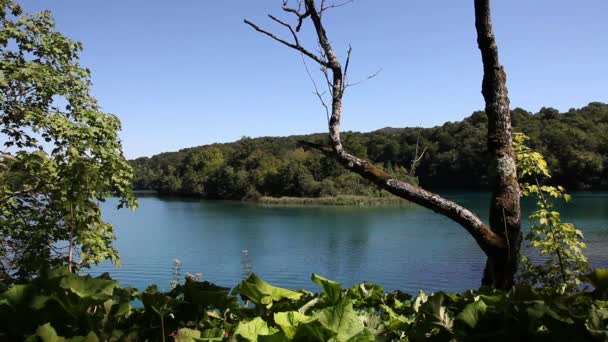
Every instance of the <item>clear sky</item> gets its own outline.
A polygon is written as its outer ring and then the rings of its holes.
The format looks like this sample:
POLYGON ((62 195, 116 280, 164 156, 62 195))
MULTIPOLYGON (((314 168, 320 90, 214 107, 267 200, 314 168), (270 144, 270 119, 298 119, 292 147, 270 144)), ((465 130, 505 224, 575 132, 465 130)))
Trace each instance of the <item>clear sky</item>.
MULTIPOLYGON (((287 135, 327 131, 325 113, 314 95, 299 54, 255 32, 241 21, 247 18, 286 37, 288 33, 265 17, 268 12, 288 18, 280 9, 281 0, 238 0, 228 1, 194 0, 167 1, 155 0, 27 0, 22 2, 28 11, 47 9, 53 10, 59 31, 85 44, 81 62, 93 72, 93 91, 105 111, 117 114, 123 122, 122 137, 126 156, 130 158, 215 142, 228 142, 247 136, 287 135)), ((354 4, 326 13, 328 35, 344 57, 349 42, 353 47, 351 80, 356 81, 383 68, 376 78, 349 89, 345 99, 343 130, 368 131, 384 127, 431 126, 461 119, 484 106, 480 90, 482 67, 476 44, 472 0, 355 0, 354 4)), ((493 0, 493 13, 501 60, 507 69, 512 106, 535 111, 546 105, 565 110, 595 101, 608 102, 608 0, 493 0)), ((303 28, 307 45, 314 49, 310 35, 312 27, 303 28)))

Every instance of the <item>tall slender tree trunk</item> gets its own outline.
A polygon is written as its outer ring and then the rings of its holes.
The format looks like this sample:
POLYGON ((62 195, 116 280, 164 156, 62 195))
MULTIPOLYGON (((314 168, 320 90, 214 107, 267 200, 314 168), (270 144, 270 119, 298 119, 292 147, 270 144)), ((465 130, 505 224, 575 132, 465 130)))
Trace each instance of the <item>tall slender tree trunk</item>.
POLYGON ((489 217, 491 230, 506 241, 505 248, 497 253, 488 255, 482 284, 498 288, 510 288, 513 284, 518 262, 518 255, 522 239, 520 227, 521 222, 520 199, 520 191, 517 177, 515 157, 512 145, 512 133, 510 105, 506 83, 506 73, 499 61, 498 50, 492 26, 490 0, 475 0, 475 13, 478 44, 482 57, 484 72, 482 87, 482 93, 485 100, 485 111, 488 118, 488 147, 491 157, 491 168, 490 173, 493 190, 491 199, 489 217))

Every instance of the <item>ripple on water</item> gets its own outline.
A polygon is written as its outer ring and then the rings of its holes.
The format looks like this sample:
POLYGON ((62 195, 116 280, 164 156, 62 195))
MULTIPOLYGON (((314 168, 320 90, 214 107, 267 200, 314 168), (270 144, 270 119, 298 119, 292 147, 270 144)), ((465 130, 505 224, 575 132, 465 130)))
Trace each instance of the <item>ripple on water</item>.
MULTIPOLYGON (((166 290, 172 278, 173 260, 178 257, 182 262, 181 272, 202 273, 204 279, 230 288, 239 282, 243 273, 243 250, 247 250, 253 270, 270 283, 280 286, 318 291, 318 286, 309 280, 313 272, 342 282, 345 287, 364 281, 382 284, 387 290, 400 289, 407 292, 446 290, 457 291, 478 286, 486 259, 475 243, 460 226, 428 210, 416 206, 391 208, 341 207, 294 208, 264 207, 239 202, 183 201, 146 197, 139 199, 139 209, 135 212, 113 210, 111 201, 104 204, 104 216, 116 226, 118 239, 116 245, 122 257, 123 267, 115 268, 107 262, 94 268, 93 274, 108 272, 122 284, 142 288, 154 282, 166 290)), ((608 193, 582 194, 574 193, 574 206, 559 207, 565 220, 575 222, 585 233, 589 247, 587 254, 595 267, 608 267, 608 256, 605 252, 608 241, 608 193)), ((487 213, 488 195, 481 193, 450 193, 450 199, 463 203, 477 213, 487 213)))

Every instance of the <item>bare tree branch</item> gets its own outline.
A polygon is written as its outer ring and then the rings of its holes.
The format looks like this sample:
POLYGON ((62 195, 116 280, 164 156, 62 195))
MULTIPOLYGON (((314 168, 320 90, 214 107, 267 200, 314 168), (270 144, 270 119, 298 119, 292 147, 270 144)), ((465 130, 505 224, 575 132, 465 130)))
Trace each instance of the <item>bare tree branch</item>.
POLYGON ((376 77, 377 76, 381 73, 383 69, 381 67, 380 69, 375 72, 375 73, 368 76, 364 79, 353 83, 350 83, 346 84, 346 88, 358 85, 371 79, 376 77))
POLYGON ((269 18, 286 27, 289 29, 293 37, 294 41, 296 45, 300 45, 298 37, 296 33, 290 24, 286 23, 270 14, 268 14, 269 18))
POLYGON ((314 92, 313 93, 317 96, 325 110, 327 119, 328 124, 329 122, 329 116, 330 118, 329 108, 326 103, 323 96, 327 92, 320 93, 317 84, 308 67, 305 59, 303 55, 301 55, 302 61, 304 65, 305 70, 310 79, 312 83, 314 88, 314 92))
POLYGON ((296 32, 299 32, 303 23, 304 19, 305 19, 311 14, 307 11, 301 14, 301 10, 302 4, 301 0, 298 0, 298 8, 296 9, 288 7, 287 5, 289 1, 288 0, 284 0, 283 3, 282 9, 286 12, 292 13, 296 15, 298 18, 298 23, 296 27, 296 32))
POLYGON ((505 241, 499 237, 493 232, 473 213, 467 209, 453 202, 443 198, 436 194, 430 192, 401 180, 395 179, 390 175, 375 166, 371 163, 344 152, 340 154, 336 154, 335 147, 330 148, 325 146, 306 141, 299 141, 300 146, 318 150, 328 156, 335 157, 348 169, 355 172, 392 194, 410 201, 432 210, 447 217, 460 224, 476 241, 482 250, 488 255, 494 255, 500 250, 505 249, 505 241))
POLYGON ((297 43, 291 43, 284 40, 265 30, 259 27, 253 23, 248 20, 244 20, 245 23, 249 25, 257 31, 262 33, 279 42, 302 53, 308 57, 312 59, 321 65, 327 65, 327 61, 322 60, 320 57, 312 53, 297 43))
POLYGON ((324 5, 326 4, 326 0, 321 0, 318 13, 319 13, 319 17, 322 18, 323 15, 326 10, 337 8, 354 2, 354 0, 350 0, 339 3, 333 3, 329 5, 324 5))
MULTIPOLYGON (((348 68, 349 68, 352 51, 352 47, 349 42, 349 47, 347 51, 347 56, 345 65, 343 73, 344 80, 344 84, 347 84, 348 82, 348 68)), ((343 91, 347 86, 343 86, 344 87, 343 91)))
POLYGON ((416 143, 416 147, 414 157, 411 163, 411 165, 409 175, 412 177, 416 176, 415 175, 415 171, 416 165, 423 157, 427 149, 427 147, 425 147, 419 157, 418 155, 420 138, 422 129, 419 129, 416 143))

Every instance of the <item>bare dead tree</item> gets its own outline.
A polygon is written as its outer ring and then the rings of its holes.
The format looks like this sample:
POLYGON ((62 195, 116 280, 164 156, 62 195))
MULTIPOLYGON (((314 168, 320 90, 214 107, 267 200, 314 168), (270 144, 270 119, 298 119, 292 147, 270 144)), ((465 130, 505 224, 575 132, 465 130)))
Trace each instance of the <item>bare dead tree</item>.
POLYGON ((513 283, 513 276, 517 270, 518 256, 522 238, 520 229, 521 221, 520 198, 520 190, 517 178, 515 156, 512 145, 512 134, 510 104, 506 82, 506 73, 499 61, 498 49, 492 25, 490 0, 474 0, 478 47, 481 51, 484 73, 482 84, 482 92, 485 102, 485 111, 488 118, 488 132, 487 139, 488 147, 491 157, 491 176, 493 187, 489 216, 491 230, 506 242, 508 251, 497 257, 488 258, 482 284, 510 288, 513 283))
POLYGON ((289 0, 284 0, 282 10, 295 15, 297 22, 295 27, 273 16, 268 16, 274 21, 287 28, 292 36, 292 41, 287 41, 247 20, 243 21, 254 29, 295 50, 318 64, 325 75, 328 83, 331 97, 329 125, 329 147, 309 142, 300 142, 305 146, 316 149, 335 158, 348 169, 371 181, 379 187, 395 195, 432 210, 449 218, 458 223, 471 235, 488 258, 486 270, 482 283, 499 288, 508 288, 512 285, 513 273, 516 269, 510 266, 517 256, 513 253, 513 247, 519 243, 510 232, 519 224, 519 213, 513 218, 520 206, 515 206, 511 194, 519 194, 518 189, 510 180, 515 176, 512 148, 505 146, 511 142, 510 123, 504 78, 504 71, 495 69, 498 64, 496 47, 489 18, 489 0, 476 0, 475 5, 479 31, 484 38, 480 40, 480 47, 484 56, 484 74, 493 74, 484 76, 484 93, 489 111, 488 116, 491 122, 488 139, 494 153, 495 165, 498 172, 496 188, 493 194, 491 214, 491 227, 483 223, 481 219, 469 210, 434 193, 425 190, 404 180, 396 179, 368 161, 359 158, 349 153, 344 149, 340 136, 340 128, 343 106, 343 97, 347 87, 348 67, 352 50, 349 48, 344 69, 331 43, 322 21, 322 14, 327 10, 338 6, 327 5, 323 0, 318 7, 315 0, 299 0, 296 7, 289 7, 289 0), (320 52, 315 54, 301 45, 298 35, 304 20, 309 20, 314 28, 320 52), (496 216, 497 211, 505 214, 500 217, 496 216), (510 187, 506 190, 500 190, 504 186, 510 187), (510 274, 499 274, 504 271, 510 274))
POLYGON ((414 177, 415 175, 415 171, 417 164, 423 157, 427 149, 427 147, 425 147, 419 155, 420 138, 422 129, 419 129, 418 132, 415 151, 414 156, 411 162, 410 167, 409 175, 410 177, 414 177))

